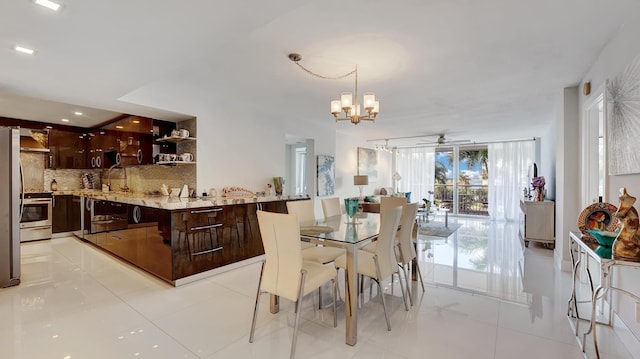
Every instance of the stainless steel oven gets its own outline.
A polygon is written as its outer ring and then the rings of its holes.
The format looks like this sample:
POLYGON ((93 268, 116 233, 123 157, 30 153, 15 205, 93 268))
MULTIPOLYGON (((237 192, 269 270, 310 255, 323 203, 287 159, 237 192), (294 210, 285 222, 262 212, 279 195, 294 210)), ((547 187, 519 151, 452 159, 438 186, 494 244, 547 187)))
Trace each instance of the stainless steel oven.
POLYGON ((20 221, 20 241, 22 242, 45 239, 50 239, 52 236, 52 193, 24 193, 22 200, 22 213, 20 221))

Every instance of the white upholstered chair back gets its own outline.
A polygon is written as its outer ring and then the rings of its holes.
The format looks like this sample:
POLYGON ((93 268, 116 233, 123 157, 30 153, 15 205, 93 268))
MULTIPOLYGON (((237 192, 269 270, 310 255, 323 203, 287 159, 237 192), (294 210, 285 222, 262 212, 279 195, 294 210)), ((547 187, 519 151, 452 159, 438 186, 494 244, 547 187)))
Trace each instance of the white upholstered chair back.
POLYGON ((296 216, 298 220, 299 225, 303 226, 307 226, 314 225, 315 221, 315 217, 313 204, 311 200, 302 200, 298 201, 288 201, 286 204, 288 213, 296 216))
POLYGON ((400 222, 400 229, 397 236, 400 251, 399 252, 399 261, 404 264, 408 263, 416 257, 416 254, 412 239, 412 234, 418 207, 418 203, 409 203, 404 206, 403 209, 400 222))
POLYGON ((390 208, 396 207, 399 206, 403 206, 407 204, 407 199, 404 197, 381 197, 380 200, 380 211, 381 221, 383 221, 385 216, 385 212, 390 208))
POLYGON ((299 227, 296 215, 257 211, 257 216, 265 252, 265 263, 260 290, 295 301, 298 299, 299 286, 301 278, 302 258, 299 227))
POLYGON ((387 208, 387 214, 381 218, 380 230, 375 251, 376 257, 377 255, 380 271, 380 278, 376 278, 379 280, 389 277, 392 273, 396 273, 398 270, 396 255, 394 249, 396 241, 396 233, 398 229, 402 211, 402 206, 393 207, 387 208))
POLYGON ((334 198, 322 199, 322 205, 323 213, 325 218, 341 215, 341 208, 340 199, 337 197, 332 197, 334 198))

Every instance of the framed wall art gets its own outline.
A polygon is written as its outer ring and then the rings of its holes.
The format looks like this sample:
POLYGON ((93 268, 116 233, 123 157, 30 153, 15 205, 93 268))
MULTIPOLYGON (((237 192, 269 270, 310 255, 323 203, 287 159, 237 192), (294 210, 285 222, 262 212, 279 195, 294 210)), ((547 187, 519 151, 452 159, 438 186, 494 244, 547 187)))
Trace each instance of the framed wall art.
POLYGON ((357 175, 367 175, 369 183, 375 183, 377 180, 378 171, 377 173, 377 151, 370 149, 358 147, 357 158, 357 175))
POLYGON ((334 194, 335 180, 335 159, 333 156, 319 155, 317 157, 317 196, 330 196, 334 194))
POLYGON ((606 102, 606 135, 608 171, 609 175, 616 175, 640 173, 640 54, 620 74, 607 82, 605 98, 606 102))

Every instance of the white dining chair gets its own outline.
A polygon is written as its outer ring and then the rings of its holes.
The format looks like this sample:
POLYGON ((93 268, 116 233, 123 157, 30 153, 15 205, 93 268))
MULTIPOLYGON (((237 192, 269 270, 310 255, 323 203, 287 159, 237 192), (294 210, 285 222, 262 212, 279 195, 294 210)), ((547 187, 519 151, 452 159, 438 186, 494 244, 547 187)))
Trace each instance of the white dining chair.
POLYGON ((265 258, 263 262, 259 281, 250 333, 249 342, 253 343, 260 298, 261 293, 269 293, 295 302, 295 318, 290 358, 295 358, 295 353, 302 298, 327 282, 331 282, 333 290, 333 325, 337 328, 336 298, 337 274, 333 268, 317 263, 304 261, 302 257, 302 250, 300 246, 300 235, 298 221, 296 215, 257 211, 257 215, 260 231, 265 252, 265 258))
POLYGON ((322 205, 323 213, 325 218, 341 215, 341 205, 340 200, 337 196, 332 198, 322 199, 322 205))
MULTIPOLYGON (((304 260, 322 264, 328 264, 333 262, 336 258, 345 253, 345 249, 325 246, 320 246, 310 243, 301 241, 302 245, 302 255, 304 260)), ((296 216, 300 227, 310 226, 314 224, 315 220, 313 204, 311 200, 300 200, 298 201, 289 201, 286 203, 288 213, 296 216)), ((322 299, 322 290, 320 287, 319 292, 319 308, 323 308, 322 299)))
MULTIPOLYGON (((400 222, 400 228, 397 234, 398 251, 396 251, 398 265, 402 269, 407 287, 407 292, 411 306, 413 306, 413 301, 409 276, 409 270, 411 263, 416 257, 416 253, 413 240, 413 230, 418 207, 418 203, 410 203, 403 206, 403 209, 400 222)), ((418 273, 423 292, 425 291, 424 283, 422 277, 421 271, 418 263, 416 263, 416 271, 418 273)))
MULTIPOLYGON (((395 253, 396 233, 398 229, 402 208, 400 207, 388 209, 386 217, 381 217, 380 229, 375 253, 362 250, 358 250, 357 254, 357 273, 368 277, 377 283, 382 303, 388 330, 390 331, 391 327, 386 305, 384 293, 381 284, 382 281, 393 276, 392 274, 400 272, 395 253)), ((337 269, 342 268, 346 268, 346 254, 335 259, 334 264, 337 269)), ((399 280, 401 288, 405 310, 409 310, 407 303, 406 294, 403 281, 399 280)), ((356 288, 347 288, 352 293, 357 293, 356 288)))

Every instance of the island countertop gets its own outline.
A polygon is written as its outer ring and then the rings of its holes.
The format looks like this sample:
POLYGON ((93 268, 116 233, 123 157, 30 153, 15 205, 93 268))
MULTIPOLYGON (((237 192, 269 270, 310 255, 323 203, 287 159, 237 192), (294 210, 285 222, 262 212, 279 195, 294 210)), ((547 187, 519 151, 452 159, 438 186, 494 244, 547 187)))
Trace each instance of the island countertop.
POLYGON ((112 192, 104 192, 97 190, 65 190, 61 191, 54 191, 52 195, 71 195, 89 198, 99 200, 104 200, 148 207, 160 209, 174 210, 194 208, 240 204, 258 203, 278 201, 308 199, 307 195, 258 196, 250 197, 222 197, 224 196, 213 197, 180 198, 180 197, 157 195, 148 195, 140 193, 111 191, 112 192))

